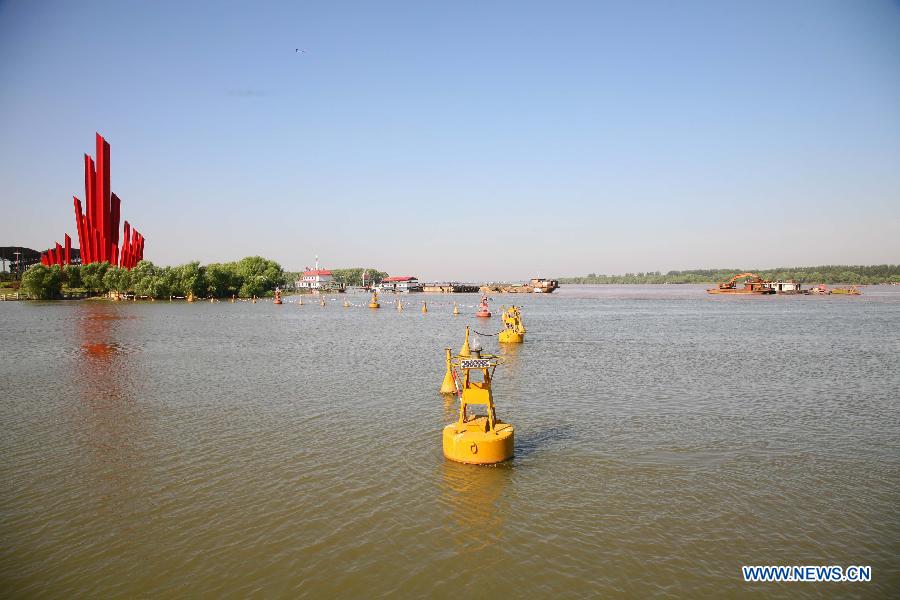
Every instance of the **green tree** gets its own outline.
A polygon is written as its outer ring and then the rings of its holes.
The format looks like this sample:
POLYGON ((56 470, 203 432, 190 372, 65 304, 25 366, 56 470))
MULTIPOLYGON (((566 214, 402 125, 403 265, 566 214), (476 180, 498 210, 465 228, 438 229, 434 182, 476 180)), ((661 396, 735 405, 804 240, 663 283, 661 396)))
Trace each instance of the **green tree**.
POLYGON ((371 285, 379 283, 389 275, 374 268, 353 267, 355 268, 332 269, 332 274, 335 280, 340 282, 347 286, 359 286, 363 285, 362 278, 363 273, 366 272, 366 283, 371 285))
POLYGON ((96 262, 81 266, 82 283, 85 289, 99 293, 104 293, 109 290, 104 283, 104 276, 109 268, 109 264, 105 262, 96 262))
POLYGON ((130 271, 124 268, 112 267, 107 269, 103 279, 104 286, 111 291, 115 291, 121 294, 129 291, 132 287, 132 276, 130 271))
POLYGON ((237 273, 241 279, 240 296, 247 297, 255 295, 260 296, 282 284, 284 279, 282 267, 276 262, 257 256, 252 256, 241 259, 236 266, 237 273))
POLYGON ((185 296, 192 294, 195 296, 203 296, 205 292, 205 286, 203 270, 200 266, 199 262, 196 261, 172 268, 176 280, 174 290, 177 294, 185 296))
POLYGON ((242 282, 237 272, 237 268, 235 263, 226 263, 224 264, 214 263, 206 266, 204 272, 204 279, 205 293, 216 298, 229 297, 234 294, 237 294, 240 289, 242 282))
POLYGON ((38 264, 30 267, 22 276, 21 287, 30 298, 45 300, 55 298, 59 296, 61 292, 61 269, 59 265, 47 266, 38 264))
POLYGON ((82 269, 81 265, 73 264, 71 265, 66 265, 63 269, 63 281, 65 286, 70 289, 79 288, 83 288, 82 273, 82 269))

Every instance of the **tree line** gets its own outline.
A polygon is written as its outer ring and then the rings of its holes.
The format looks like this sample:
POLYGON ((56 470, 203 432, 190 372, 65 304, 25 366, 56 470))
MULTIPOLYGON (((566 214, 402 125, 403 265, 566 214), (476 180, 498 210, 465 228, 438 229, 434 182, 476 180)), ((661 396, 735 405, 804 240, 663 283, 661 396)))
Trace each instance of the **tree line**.
MULTIPOLYGON (((298 278, 298 273, 285 272, 279 263, 259 256, 250 256, 235 262, 215 263, 203 265, 196 261, 176 266, 158 266, 147 260, 141 261, 131 270, 122 269, 103 262, 80 265, 53 266, 33 265, 22 275, 21 288, 32 299, 53 299, 68 293, 99 295, 113 292, 167 300, 170 296, 183 297, 189 296, 221 298, 263 296, 269 295, 278 287, 291 289, 298 278)), ((380 282, 387 274, 373 269, 352 268, 332 270, 335 279, 347 285, 360 285, 362 272, 368 269, 367 282, 380 282)))
POLYGON ((625 273, 624 275, 600 275, 592 273, 582 277, 559 278, 560 283, 577 284, 653 284, 714 283, 727 281, 738 274, 748 272, 756 273, 766 280, 794 280, 801 283, 812 284, 865 284, 900 283, 900 265, 859 265, 827 265, 808 267, 781 267, 773 269, 705 269, 678 271, 625 273))

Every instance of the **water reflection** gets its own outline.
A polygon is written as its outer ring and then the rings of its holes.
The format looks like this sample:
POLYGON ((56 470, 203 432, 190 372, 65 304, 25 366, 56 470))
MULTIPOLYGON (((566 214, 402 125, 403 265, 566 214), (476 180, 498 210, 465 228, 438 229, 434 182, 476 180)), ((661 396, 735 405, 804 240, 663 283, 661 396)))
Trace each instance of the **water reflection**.
POLYGON ((136 325, 141 321, 126 312, 123 307, 106 303, 83 302, 75 308, 70 330, 74 336, 73 345, 78 350, 70 355, 69 365, 73 393, 69 413, 72 432, 77 443, 88 450, 97 487, 93 491, 106 501, 119 497, 136 477, 135 466, 142 461, 143 452, 141 440, 146 439, 146 425, 140 402, 135 402, 135 384, 140 366, 135 349, 136 325))
POLYGON ((503 501, 510 488, 510 480, 512 473, 509 462, 491 466, 466 465, 447 460, 441 464, 442 478, 442 502, 449 511, 451 536, 459 552, 473 552, 493 546, 500 534, 504 523, 504 512, 503 501))

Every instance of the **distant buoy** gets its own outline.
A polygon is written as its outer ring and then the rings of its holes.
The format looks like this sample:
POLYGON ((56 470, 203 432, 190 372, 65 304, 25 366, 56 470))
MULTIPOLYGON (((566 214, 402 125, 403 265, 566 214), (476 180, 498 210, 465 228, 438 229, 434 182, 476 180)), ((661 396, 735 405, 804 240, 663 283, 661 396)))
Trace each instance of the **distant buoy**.
POLYGON ((400 313, 403 309, 402 301, 399 299, 398 299, 396 304, 398 313, 399 311, 400 313))
POLYGON ((380 304, 378 301, 377 292, 373 292, 368 307, 372 309, 376 309, 380 308, 380 304))
POLYGON ((326 304, 324 297, 320 299, 320 305, 324 307, 326 304))
POLYGON ((276 289, 274 293, 274 297, 273 304, 278 305, 284 304, 283 303, 281 296, 281 291, 277 289, 276 289))
POLYGON ((498 333, 498 341, 502 343, 523 343, 526 331, 520 315, 519 307, 511 306, 509 309, 502 312, 501 317, 505 328, 498 333))
POLYGON ((482 298, 479 307, 479 309, 476 313, 476 317, 488 318, 492 316, 488 306, 488 298, 486 294, 482 296, 482 298))
POLYGON ((428 313, 427 312, 427 306, 426 302, 423 301, 421 312, 424 314, 428 313))
POLYGON ((343 305, 345 308, 350 307, 350 305, 349 301, 345 300, 343 304, 343 305))
POLYGON ((235 295, 233 294, 232 296, 231 303, 235 303, 235 295))
POLYGON ((454 306, 452 314, 455 315, 459 315, 460 313, 458 305, 454 301, 454 306))

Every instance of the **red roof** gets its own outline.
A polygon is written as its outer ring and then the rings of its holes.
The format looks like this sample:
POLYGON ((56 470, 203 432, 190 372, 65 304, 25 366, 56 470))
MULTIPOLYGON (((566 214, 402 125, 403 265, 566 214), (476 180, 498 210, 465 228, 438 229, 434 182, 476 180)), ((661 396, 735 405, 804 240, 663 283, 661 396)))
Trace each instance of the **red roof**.
POLYGON ((332 271, 324 269, 320 269, 318 270, 309 270, 303 272, 303 276, 332 276, 332 271))
POLYGON ((394 276, 392 277, 388 277, 383 280, 385 282, 396 282, 409 281, 417 278, 413 276, 394 276))

